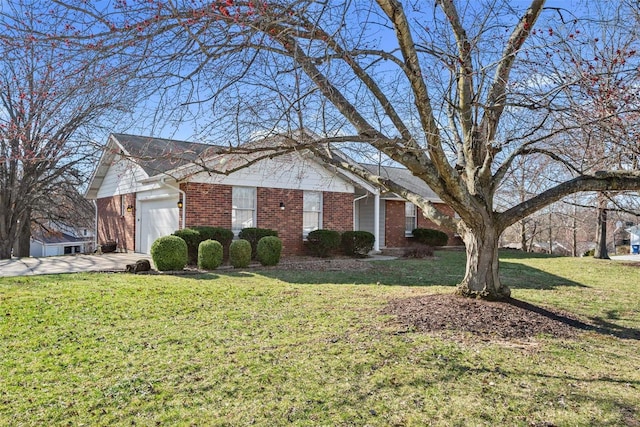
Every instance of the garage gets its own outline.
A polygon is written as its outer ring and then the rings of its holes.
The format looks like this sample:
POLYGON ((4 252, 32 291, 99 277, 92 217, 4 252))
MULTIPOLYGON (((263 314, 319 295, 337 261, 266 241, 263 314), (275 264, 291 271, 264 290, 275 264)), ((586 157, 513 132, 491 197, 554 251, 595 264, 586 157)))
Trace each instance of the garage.
POLYGON ((139 201, 138 233, 137 234, 139 245, 137 249, 138 252, 149 254, 153 242, 160 237, 169 235, 175 232, 179 226, 179 210, 177 206, 178 198, 178 194, 173 197, 157 199, 143 200, 139 201))

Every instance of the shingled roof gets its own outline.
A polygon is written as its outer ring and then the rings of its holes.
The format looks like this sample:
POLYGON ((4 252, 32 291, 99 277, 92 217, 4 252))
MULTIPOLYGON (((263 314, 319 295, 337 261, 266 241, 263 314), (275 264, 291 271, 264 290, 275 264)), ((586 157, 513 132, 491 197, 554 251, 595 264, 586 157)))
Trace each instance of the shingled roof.
POLYGON ((389 166, 366 164, 360 164, 369 172, 387 178, 406 188, 408 190, 417 194, 430 201, 440 201, 440 197, 423 181, 415 176, 406 168, 389 166))
MULTIPOLYGON (((151 177, 171 171, 179 167, 195 163, 207 163, 203 160, 228 150, 228 147, 168 139, 115 133, 110 136, 125 152, 124 154, 141 167, 147 175, 151 177)), ((421 180, 413 175, 409 170, 401 167, 383 166, 368 164, 360 164, 372 174, 380 175, 396 182, 408 190, 420 195, 428 200, 437 202, 441 199, 421 180)), ((116 152, 112 150, 105 150, 105 156, 98 165, 86 194, 89 199, 96 198, 98 190, 116 152)), ((385 195, 395 197, 391 192, 385 195)), ((272 137, 269 142, 274 142, 272 137)), ((356 179, 351 174, 351 179, 356 179)), ((258 144, 264 144, 263 140, 258 144)))
POLYGON ((112 135, 134 161, 141 166, 150 177, 167 171, 183 165, 195 162, 198 159, 209 157, 225 149, 226 148, 218 146, 184 141, 116 133, 112 135))

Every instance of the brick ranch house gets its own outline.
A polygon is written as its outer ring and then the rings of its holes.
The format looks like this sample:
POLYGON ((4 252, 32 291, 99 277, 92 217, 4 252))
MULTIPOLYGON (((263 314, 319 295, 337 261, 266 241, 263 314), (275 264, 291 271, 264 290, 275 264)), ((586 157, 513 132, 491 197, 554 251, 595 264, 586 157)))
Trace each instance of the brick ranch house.
MULTIPOLYGON (((115 240, 119 251, 148 253, 154 240, 185 227, 204 225, 228 228, 236 233, 245 226, 275 229, 283 241, 283 255, 304 254, 304 240, 309 231, 320 228, 340 231, 365 230, 376 235, 375 250, 409 246, 412 228, 439 228, 423 217, 415 206, 394 194, 383 193, 362 179, 330 167, 308 153, 296 151, 289 154, 256 160, 248 166, 234 170, 238 165, 252 161, 251 155, 221 154, 221 147, 188 142, 122 134, 111 134, 88 187, 86 197, 95 202, 96 210, 97 244, 115 240), (229 174, 216 174, 206 170, 225 171, 229 174)), ((372 165, 363 165, 372 171, 399 181, 438 205, 443 212, 454 213, 434 193, 405 169, 372 165)), ((452 232, 448 231, 451 243, 455 241, 452 232)))

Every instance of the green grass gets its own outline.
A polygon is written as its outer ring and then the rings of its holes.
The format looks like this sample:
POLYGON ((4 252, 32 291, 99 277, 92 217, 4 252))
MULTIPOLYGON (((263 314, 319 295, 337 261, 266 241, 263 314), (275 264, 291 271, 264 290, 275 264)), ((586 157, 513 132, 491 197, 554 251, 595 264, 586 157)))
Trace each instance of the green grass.
POLYGON ((541 336, 530 342, 493 342, 468 336, 430 335, 406 330, 379 312, 389 299, 439 292, 452 292, 464 264, 463 253, 441 252, 437 260, 376 262, 375 268, 361 272, 306 272, 262 270, 191 277, 88 274, 0 279, 0 425, 229 425, 458 426, 481 425, 640 426, 640 348, 638 340, 616 338, 616 332, 640 330, 640 269, 592 259, 525 257, 512 253, 504 254, 501 272, 516 298, 547 307, 557 307, 598 323, 614 335, 590 332, 570 341, 541 336))

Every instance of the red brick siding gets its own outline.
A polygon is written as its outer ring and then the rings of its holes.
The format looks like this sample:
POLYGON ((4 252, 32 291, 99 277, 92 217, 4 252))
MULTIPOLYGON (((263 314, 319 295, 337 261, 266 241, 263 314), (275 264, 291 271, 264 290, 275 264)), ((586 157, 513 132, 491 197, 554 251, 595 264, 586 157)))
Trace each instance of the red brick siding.
MULTIPOLYGON (((232 187, 227 185, 216 185, 196 183, 188 183, 180 185, 181 190, 186 192, 186 227, 203 225, 219 227, 231 229, 231 213, 232 187)), ((183 220, 180 214, 180 222, 183 220)))
MULTIPOLYGON (((257 227, 276 230, 283 243, 283 255, 304 254, 304 245, 302 233, 303 199, 303 190, 279 189, 258 187, 256 191, 257 203, 256 211, 257 227), (284 203, 286 209, 280 210, 280 202, 284 203)), ((185 191, 187 203, 186 222, 187 227, 198 225, 206 225, 231 229, 232 191, 232 186, 209 184, 187 183, 180 186, 181 190, 185 191)), ((349 193, 343 193, 323 192, 323 228, 344 231, 353 229, 353 195, 349 193)))
POLYGON ((323 194, 323 222, 322 227, 325 229, 335 230, 341 232, 353 230, 353 194, 349 193, 325 192, 323 194))
POLYGON ((124 215, 121 215, 121 199, 120 195, 111 197, 97 199, 98 217, 98 231, 97 229, 98 244, 102 244, 108 241, 116 241, 118 250, 123 251, 135 251, 135 211, 136 199, 134 193, 124 195, 124 215), (132 212, 126 212, 126 206, 133 206, 132 212))
POLYGON ((299 190, 265 188, 259 187, 257 190, 257 227, 276 230, 283 244, 283 255, 287 255, 302 254, 304 250, 302 233, 303 199, 303 191, 299 190), (280 210, 280 202, 284 202, 285 210, 280 210))
MULTIPOLYGON (((412 237, 405 237, 405 201, 400 201, 386 200, 385 237, 385 243, 386 247, 405 247, 412 242, 412 237)), ((448 244, 453 246, 460 243, 454 236, 454 231, 445 228, 437 225, 423 216, 422 212, 418 207, 417 212, 417 220, 418 228, 426 228, 437 229, 446 232, 449 236, 448 244)), ((437 203, 436 208, 442 212, 453 216, 454 212, 452 208, 445 204, 437 203)))

